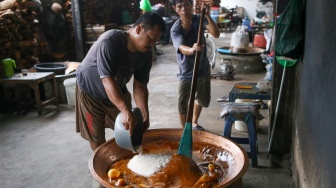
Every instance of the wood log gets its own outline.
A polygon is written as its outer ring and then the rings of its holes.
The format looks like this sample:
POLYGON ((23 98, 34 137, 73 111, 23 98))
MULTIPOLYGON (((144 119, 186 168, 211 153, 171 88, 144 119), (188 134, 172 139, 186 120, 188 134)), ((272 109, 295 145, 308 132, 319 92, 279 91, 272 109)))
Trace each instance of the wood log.
POLYGON ((9 9, 5 10, 0 11, 0 18, 4 18, 4 19, 8 18, 12 18, 15 17, 15 12, 9 9))
MULTIPOLYGON (((10 57, 16 60, 17 68, 15 69, 19 70, 23 68, 31 68, 35 64, 39 62, 38 56, 40 56, 40 50, 39 43, 44 42, 40 39, 41 37, 41 32, 39 28, 39 23, 37 19, 37 5, 31 0, 0 0, 0 59, 10 57)), ((67 0, 64 7, 63 12, 66 17, 67 22, 70 27, 72 27, 71 0, 67 0)), ((69 33, 69 41, 72 41, 73 33, 69 33)), ((74 53, 70 51, 74 49, 69 49, 69 53, 74 53)))
POLYGON ((12 23, 13 22, 9 19, 3 19, 3 23, 8 24, 12 23))
POLYGON ((20 59, 21 57, 21 51, 19 50, 14 50, 13 54, 13 58, 16 59, 20 59))
POLYGON ((8 49, 7 51, 4 47, 0 46, 0 55, 1 53, 0 58, 2 59, 6 56, 8 49))
POLYGON ((32 7, 35 7, 37 5, 32 1, 28 1, 30 2, 26 1, 24 2, 20 2, 18 3, 17 8, 22 10, 23 9, 28 9, 32 7))
POLYGON ((12 45, 11 42, 8 41, 8 42, 2 44, 5 49, 11 49, 12 45))
MULTIPOLYGON (((1 44, 5 43, 9 41, 7 37, 0 37, 0 42, 1 44)), ((4 36, 3 34, 2 36, 4 36)))
POLYGON ((16 47, 22 47, 31 46, 35 43, 34 42, 30 40, 26 40, 24 41, 17 41, 14 43, 16 47))
POLYGON ((15 8, 16 0, 4 0, 6 1, 1 1, 0 4, 0 10, 4 10, 13 8, 14 6, 15 8))
POLYGON ((39 58, 35 56, 31 56, 31 61, 35 63, 33 64, 35 64, 39 62, 39 58))

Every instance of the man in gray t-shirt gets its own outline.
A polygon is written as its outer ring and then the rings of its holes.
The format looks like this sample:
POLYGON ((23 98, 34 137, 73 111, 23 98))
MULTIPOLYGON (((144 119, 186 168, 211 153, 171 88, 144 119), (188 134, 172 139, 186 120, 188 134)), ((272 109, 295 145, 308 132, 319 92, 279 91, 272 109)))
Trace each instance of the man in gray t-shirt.
POLYGON ((127 130, 128 129, 132 135, 136 120, 132 113, 131 104, 131 95, 127 89, 126 85, 134 75, 133 92, 135 103, 142 113, 144 126, 148 129, 149 125, 148 98, 148 93, 147 84, 149 80, 149 75, 152 64, 152 57, 151 50, 155 44, 160 38, 165 29, 165 25, 161 17, 154 13, 145 13, 134 24, 132 28, 127 31, 115 30, 110 30, 102 34, 92 46, 76 72, 78 86, 76 92, 76 131, 81 133, 82 137, 90 142, 91 147, 93 150, 102 144, 106 142, 105 135, 105 127, 114 128, 114 122, 117 116, 121 111, 122 115, 121 120, 127 130))

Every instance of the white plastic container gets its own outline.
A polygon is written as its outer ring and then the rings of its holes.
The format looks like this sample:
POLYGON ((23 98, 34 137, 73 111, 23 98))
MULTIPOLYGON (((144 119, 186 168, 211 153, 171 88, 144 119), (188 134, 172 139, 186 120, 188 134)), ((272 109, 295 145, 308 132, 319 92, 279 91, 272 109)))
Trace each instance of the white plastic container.
MULTIPOLYGON (((247 126, 245 122, 243 121, 237 120, 236 122, 235 120, 234 126, 236 130, 243 132, 248 132, 247 126)), ((235 102, 238 103, 249 102, 253 102, 256 100, 242 99, 236 99, 235 102)), ((259 128, 259 120, 256 120, 256 130, 260 129, 259 128)))
POLYGON ((73 106, 75 106, 76 100, 75 92, 76 84, 76 78, 68 78, 70 79, 65 79, 63 83, 65 87, 67 99, 68 105, 73 106))

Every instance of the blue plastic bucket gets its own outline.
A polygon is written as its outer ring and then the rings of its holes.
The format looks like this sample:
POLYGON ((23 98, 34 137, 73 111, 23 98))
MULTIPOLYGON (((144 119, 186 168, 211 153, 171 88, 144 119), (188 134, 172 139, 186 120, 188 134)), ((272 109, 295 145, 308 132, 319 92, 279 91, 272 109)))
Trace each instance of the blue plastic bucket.
POLYGON ((219 15, 217 14, 218 15, 211 14, 210 15, 214 22, 219 22, 219 15))

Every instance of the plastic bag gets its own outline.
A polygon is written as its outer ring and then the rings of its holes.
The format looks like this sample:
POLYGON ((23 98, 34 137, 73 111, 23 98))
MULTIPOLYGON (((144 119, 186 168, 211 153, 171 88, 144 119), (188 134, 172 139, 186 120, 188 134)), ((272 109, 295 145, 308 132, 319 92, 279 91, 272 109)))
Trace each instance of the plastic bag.
POLYGON ((266 51, 270 51, 269 50, 271 43, 272 36, 273 30, 273 29, 269 29, 264 31, 264 36, 266 40, 266 51))
POLYGON ((235 52, 236 50, 234 49, 245 49, 249 44, 249 37, 247 31, 246 33, 247 27, 245 26, 238 26, 235 32, 232 33, 231 40, 231 50, 233 53, 237 53, 235 52))

